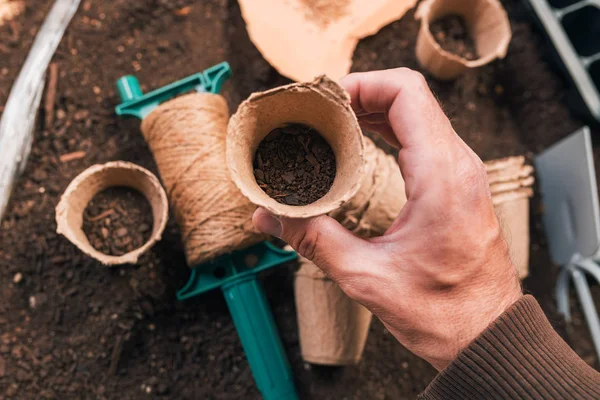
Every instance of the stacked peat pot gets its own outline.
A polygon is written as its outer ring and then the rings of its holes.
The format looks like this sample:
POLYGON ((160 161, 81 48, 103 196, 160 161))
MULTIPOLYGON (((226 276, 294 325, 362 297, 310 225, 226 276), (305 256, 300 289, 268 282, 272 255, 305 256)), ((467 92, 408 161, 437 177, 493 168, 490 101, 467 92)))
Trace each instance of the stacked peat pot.
POLYGON ((506 240, 508 241, 511 253, 511 257, 519 273, 519 277, 523 279, 528 276, 529 244, 529 199, 533 194, 532 186, 534 182, 533 167, 525 164, 525 158, 520 156, 490 161, 485 163, 488 174, 493 203, 506 240))

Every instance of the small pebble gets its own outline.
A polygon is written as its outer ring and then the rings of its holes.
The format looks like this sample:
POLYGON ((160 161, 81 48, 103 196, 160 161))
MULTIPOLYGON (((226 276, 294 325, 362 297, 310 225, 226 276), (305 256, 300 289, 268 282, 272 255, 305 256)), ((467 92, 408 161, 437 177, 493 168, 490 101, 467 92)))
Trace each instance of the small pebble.
POLYGON ((167 393, 168 393, 168 387, 166 384, 162 383, 158 384, 156 391, 158 393, 156 394, 163 395, 167 393))
POLYGON ((114 233, 118 236, 116 237, 122 237, 127 235, 127 228, 120 228, 114 233))
POLYGON ((22 273, 19 272, 15 274, 13 278, 13 282, 16 284, 18 284, 23 280, 23 276, 22 273))
POLYGON ((15 383, 12 383, 6 391, 5 394, 10 398, 16 395, 18 391, 19 386, 15 383))
POLYGON ((48 297, 45 293, 39 293, 34 296, 30 296, 29 299, 29 304, 32 309, 38 308, 39 307, 43 305, 47 301, 48 297))
POLYGON ((81 111, 77 111, 74 115, 74 120, 77 121, 81 121, 87 119, 89 116, 89 111, 87 110, 79 110, 81 111))

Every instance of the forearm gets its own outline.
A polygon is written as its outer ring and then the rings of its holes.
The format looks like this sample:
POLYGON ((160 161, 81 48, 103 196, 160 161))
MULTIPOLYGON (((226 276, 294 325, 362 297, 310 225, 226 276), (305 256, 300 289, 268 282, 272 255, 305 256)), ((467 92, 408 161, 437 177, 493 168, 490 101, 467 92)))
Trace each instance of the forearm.
POLYGON ((422 400, 446 399, 596 399, 600 398, 600 374, 580 359, 552 328, 536 300, 531 296, 525 296, 504 313, 485 331, 466 348, 459 355, 444 371, 439 374, 420 397, 422 400))

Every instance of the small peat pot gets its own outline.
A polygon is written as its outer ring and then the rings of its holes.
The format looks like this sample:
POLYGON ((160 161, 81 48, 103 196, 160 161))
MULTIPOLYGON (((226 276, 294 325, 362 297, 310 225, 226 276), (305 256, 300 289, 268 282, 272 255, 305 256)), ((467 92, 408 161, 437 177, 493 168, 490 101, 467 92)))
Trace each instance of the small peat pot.
POLYGON ((306 218, 325 214, 338 208, 355 195, 362 181, 365 171, 364 140, 355 115, 351 108, 348 94, 337 83, 322 75, 310 83, 297 83, 254 94, 241 104, 229 123, 227 141, 227 163, 233 181, 240 190, 252 203, 265 208, 276 215, 294 218, 306 218))
POLYGON ((529 273, 529 247, 530 243, 529 220, 529 199, 533 194, 532 188, 526 187, 520 189, 493 195, 494 208, 498 217, 503 234, 509 245, 511 258, 517 270, 520 279, 525 279, 529 273))
MULTIPOLYGON (((116 161, 90 167, 77 176, 69 185, 63 194, 56 208, 56 214, 57 232, 63 235, 84 253, 106 265, 132 264, 137 262, 139 256, 148 250, 160 239, 168 218, 168 203, 166 194, 159 181, 150 171, 129 162, 116 161), (100 195, 114 189, 122 189, 129 192, 130 199, 137 211, 144 210, 145 200, 149 203, 148 210, 151 214, 151 218, 147 216, 152 225, 140 226, 135 228, 149 231, 149 238, 138 247, 119 255, 113 255, 104 253, 95 248, 84 231, 84 224, 90 220, 95 221, 105 220, 109 224, 111 216, 117 213, 127 214, 129 210, 124 210, 117 202, 111 208, 101 212, 86 221, 84 217, 91 202, 95 201, 96 195, 100 195), (139 194, 145 198, 134 197, 139 194)), ((127 229, 123 227, 114 229, 112 225, 113 232, 106 228, 102 228, 104 239, 109 240, 115 238, 124 244, 129 242, 129 248, 131 237, 127 238, 127 229)))
POLYGON ((528 276, 529 266, 529 245, 530 241, 529 224, 529 198, 533 196, 534 170, 532 166, 525 164, 525 157, 519 156, 494 160, 485 162, 494 207, 505 239, 509 245, 511 257, 519 273, 519 277, 523 279, 528 276))
POLYGON ((367 309, 347 296, 335 282, 330 279, 318 268, 312 262, 300 257, 300 268, 297 272, 294 283, 301 354, 305 361, 314 364, 336 366, 357 364, 361 360, 365 344, 368 336, 372 315, 367 309))
POLYGON ((421 26, 418 34, 416 46, 416 56, 420 64, 436 78, 442 80, 452 80, 468 69, 479 67, 488 63, 497 58, 503 58, 506 54, 511 37, 510 25, 506 11, 498 0, 458 0, 454 1, 438 0, 426 0, 419 5, 414 17, 421 20, 421 26))

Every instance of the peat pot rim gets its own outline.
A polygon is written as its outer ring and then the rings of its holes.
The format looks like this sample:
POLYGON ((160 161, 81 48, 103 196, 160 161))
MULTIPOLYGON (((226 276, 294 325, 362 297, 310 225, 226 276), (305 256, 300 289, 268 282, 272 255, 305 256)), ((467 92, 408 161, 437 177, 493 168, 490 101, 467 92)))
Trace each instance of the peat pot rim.
POLYGON ((357 193, 365 173, 364 139, 356 117, 350 106, 350 96, 335 82, 322 75, 312 82, 291 84, 260 93, 253 94, 243 102, 230 120, 227 139, 227 163, 233 181, 239 189, 253 204, 263 207, 275 215, 292 218, 308 218, 328 213, 340 207, 357 193), (296 123, 306 125, 318 131, 331 147, 336 157, 336 175, 332 186, 326 195, 310 204, 301 206, 293 206, 280 203, 266 194, 259 186, 254 176, 253 162, 256 150, 261 141, 274 129, 290 123, 296 123))
POLYGON ((135 264, 140 256, 153 246, 160 239, 168 218, 168 202, 166 194, 157 177, 149 171, 135 164, 122 161, 114 161, 103 164, 93 165, 82 172, 70 183, 61 197, 56 209, 57 233, 62 234, 85 254, 97 260, 107 266, 126 264, 135 264), (144 196, 152 207, 153 225, 151 236, 142 246, 132 251, 119 256, 107 255, 95 249, 90 243, 82 228, 83 214, 88 204, 96 194, 110 187, 126 187, 136 190, 144 196))

